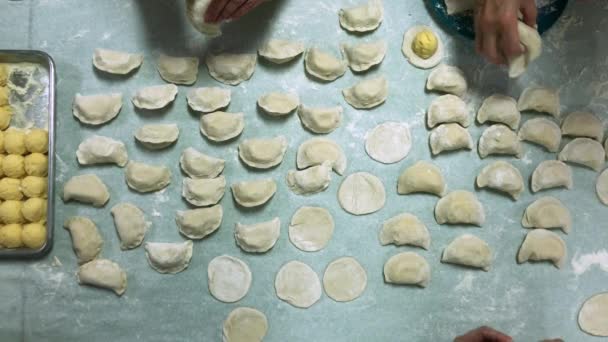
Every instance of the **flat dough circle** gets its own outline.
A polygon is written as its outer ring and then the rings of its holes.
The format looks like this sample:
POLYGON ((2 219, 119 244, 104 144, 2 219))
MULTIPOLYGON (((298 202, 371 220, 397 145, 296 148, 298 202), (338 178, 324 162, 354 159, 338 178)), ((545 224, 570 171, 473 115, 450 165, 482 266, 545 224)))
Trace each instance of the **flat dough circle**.
POLYGON ((338 199, 341 206, 345 211, 355 215, 360 215, 369 214, 378 211, 384 206, 386 198, 383 183, 375 176, 366 172, 359 172, 349 175, 341 184, 338 193, 338 199))
POLYGON ((402 52, 411 64, 417 68, 428 69, 435 67, 440 63, 444 55, 444 48, 441 39, 435 30, 427 26, 419 25, 411 28, 405 33, 402 45, 402 52), (424 59, 415 54, 411 46, 413 41, 417 34, 425 29, 429 30, 435 34, 438 43, 437 50, 434 55, 427 59, 424 59))
POLYGON ((598 176, 596 184, 596 193, 601 202, 605 205, 608 206, 608 169, 606 169, 598 176))
POLYGON ((582 331, 595 336, 601 336, 605 337, 608 336, 608 292, 597 294, 586 300, 579 313, 578 320, 579 325, 582 331))
POLYGON ((326 247, 332 236, 335 227, 333 219, 331 215, 327 209, 319 207, 309 207, 305 206, 298 209, 292 218, 289 227, 289 238, 294 246, 303 251, 311 252, 318 251, 326 247))
POLYGON ((211 295, 220 301, 228 303, 236 302, 244 297, 247 293, 251 285, 252 275, 248 266, 244 262, 237 258, 226 255, 215 257, 208 265, 208 285, 211 295))
POLYGON ((297 261, 290 261, 282 266, 278 272, 275 279, 275 288, 277 296, 282 300, 296 307, 303 308, 307 308, 311 306, 320 299, 322 291, 320 282, 318 277, 314 270, 304 263, 297 261))
POLYGON ((268 324, 266 316, 261 312, 252 308, 246 307, 239 307, 230 312, 223 324, 223 342, 257 342, 262 341, 268 330, 268 324))
POLYGON ((365 145, 366 152, 371 158, 379 162, 387 164, 395 163, 405 158, 411 150, 412 140, 408 124, 397 122, 385 122, 372 129, 367 135, 365 145))
POLYGON ((365 269, 361 266, 357 260, 351 257, 342 257, 331 262, 326 269, 323 278, 323 284, 325 291, 328 296, 336 301, 341 302, 351 301, 359 297, 364 291, 367 285, 367 275, 365 269))

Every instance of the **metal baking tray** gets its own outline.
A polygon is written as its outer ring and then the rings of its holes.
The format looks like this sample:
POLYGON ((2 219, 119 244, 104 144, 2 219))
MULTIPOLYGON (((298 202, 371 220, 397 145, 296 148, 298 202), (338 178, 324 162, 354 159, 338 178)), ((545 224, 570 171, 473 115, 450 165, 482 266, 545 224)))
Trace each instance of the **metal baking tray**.
POLYGON ((8 249, 0 248, 0 259, 19 259, 38 258, 47 254, 53 246, 54 198, 54 166, 55 144, 55 117, 56 97, 55 93, 56 79, 54 62, 50 55, 42 51, 32 50, 0 50, 0 63, 8 63, 12 70, 9 80, 13 89, 10 97, 13 108, 17 108, 16 112, 12 119, 10 127, 23 128, 44 128, 48 130, 49 139, 48 156, 47 220, 46 222, 47 234, 46 244, 38 249, 21 248, 17 249, 8 249))

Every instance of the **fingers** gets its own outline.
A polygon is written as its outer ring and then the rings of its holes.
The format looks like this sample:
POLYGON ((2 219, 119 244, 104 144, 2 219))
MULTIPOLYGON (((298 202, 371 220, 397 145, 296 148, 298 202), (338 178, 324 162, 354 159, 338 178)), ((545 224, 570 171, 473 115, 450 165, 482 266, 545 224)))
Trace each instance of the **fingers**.
POLYGON ((521 3, 521 7, 520 9, 523 15, 523 20, 528 26, 535 27, 535 26, 537 22, 537 8, 534 0, 523 0, 521 3))
POLYGON ((516 16, 512 16, 505 14, 501 19, 500 25, 501 29, 500 41, 498 49, 502 52, 501 54, 508 59, 518 56, 523 52, 520 41, 519 34, 517 26, 518 25, 518 21, 516 16))
POLYGON ((496 8, 487 2, 480 10, 480 14, 478 18, 479 32, 483 32, 480 38, 480 45, 481 54, 485 56, 491 63, 498 64, 504 63, 502 55, 498 50, 499 26, 497 21, 496 8))
POLYGON ((512 342, 512 338, 509 336, 494 329, 487 326, 483 326, 483 327, 478 328, 479 332, 480 332, 484 339, 483 338, 484 341, 501 342, 512 342))
POLYGON ((227 4, 221 13, 219 17, 219 21, 223 21, 232 18, 233 13, 235 12, 249 0, 232 0, 227 3, 227 4))
POLYGON ((211 23, 215 23, 220 21, 219 19, 220 15, 226 6, 231 0, 212 0, 207 9, 204 15, 204 18, 205 22, 211 23))
POLYGON ((263 0, 248 0, 244 5, 239 8, 236 12, 232 14, 231 19, 235 19, 239 18, 252 10, 256 7, 264 2, 263 0))

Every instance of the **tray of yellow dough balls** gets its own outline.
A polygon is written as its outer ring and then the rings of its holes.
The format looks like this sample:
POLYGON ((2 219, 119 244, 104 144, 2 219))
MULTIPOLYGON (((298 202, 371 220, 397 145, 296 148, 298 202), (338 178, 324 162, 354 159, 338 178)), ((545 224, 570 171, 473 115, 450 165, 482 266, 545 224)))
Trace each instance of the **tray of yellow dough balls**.
POLYGON ((27 258, 44 256, 51 249, 53 241, 53 182, 47 181, 53 177, 53 171, 55 108, 55 70, 52 58, 44 52, 29 50, 0 50, 0 258, 27 258))

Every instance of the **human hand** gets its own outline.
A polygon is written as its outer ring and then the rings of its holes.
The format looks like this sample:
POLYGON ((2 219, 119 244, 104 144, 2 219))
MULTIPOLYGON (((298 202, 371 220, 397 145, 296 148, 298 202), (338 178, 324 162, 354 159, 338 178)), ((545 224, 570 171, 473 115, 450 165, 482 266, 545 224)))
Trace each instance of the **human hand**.
POLYGON ((205 22, 210 23, 218 23, 230 19, 235 19, 240 17, 247 13, 265 1, 266 0, 211 0, 211 2, 207 8, 205 15, 205 22))
POLYGON ((477 52, 485 57, 491 62, 497 64, 505 64, 510 59, 518 56, 523 52, 521 46, 517 26, 519 12, 523 13, 523 20, 528 26, 535 27, 537 14, 537 9, 534 0, 477 0, 474 20, 476 35, 476 48, 477 52))
POLYGON ((470 331, 461 336, 456 337, 453 342, 512 342, 512 338, 502 333, 491 328, 486 326, 483 326, 476 329, 470 331))

